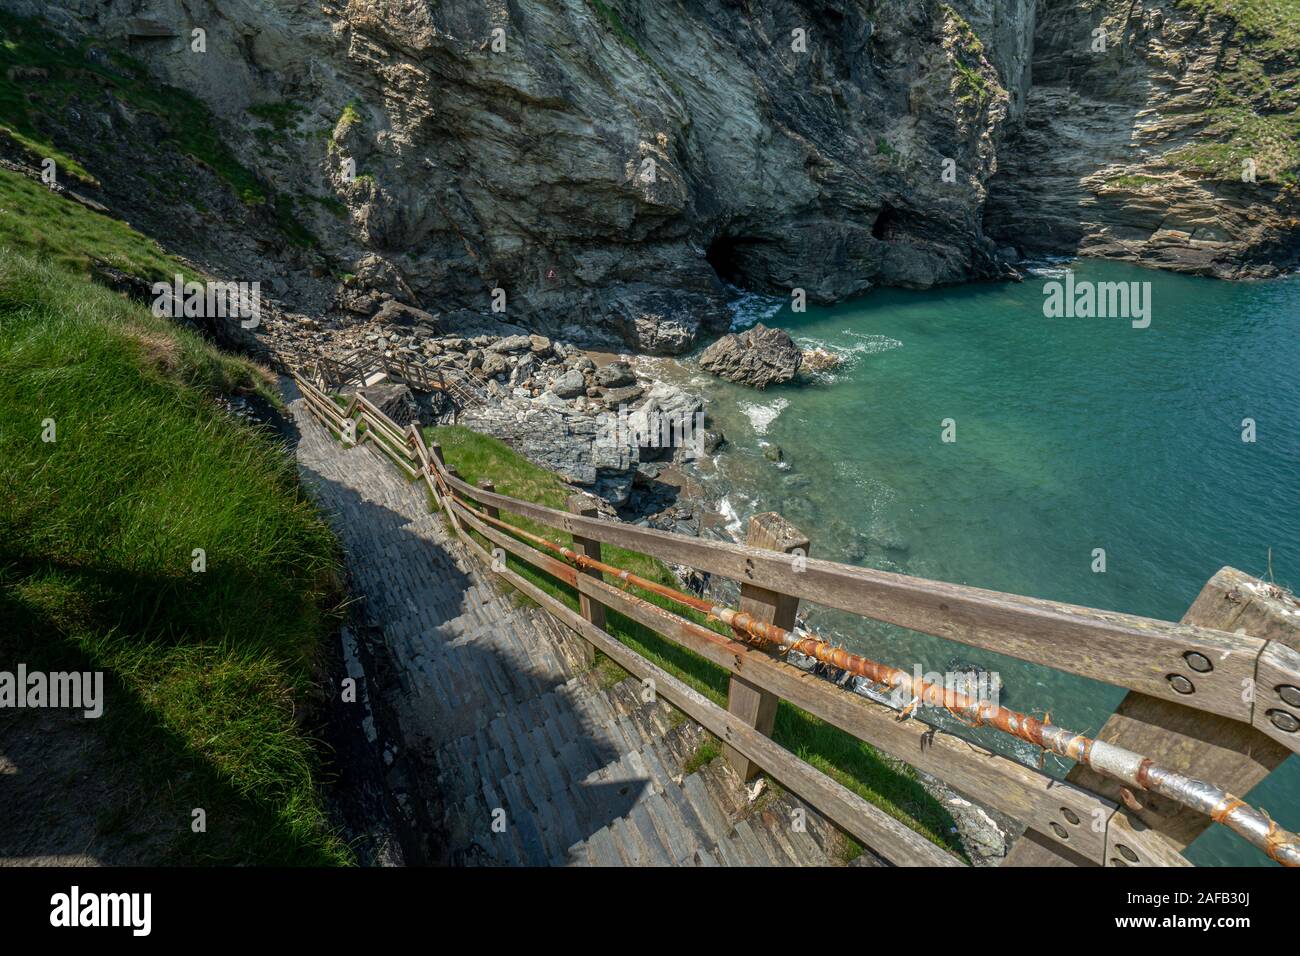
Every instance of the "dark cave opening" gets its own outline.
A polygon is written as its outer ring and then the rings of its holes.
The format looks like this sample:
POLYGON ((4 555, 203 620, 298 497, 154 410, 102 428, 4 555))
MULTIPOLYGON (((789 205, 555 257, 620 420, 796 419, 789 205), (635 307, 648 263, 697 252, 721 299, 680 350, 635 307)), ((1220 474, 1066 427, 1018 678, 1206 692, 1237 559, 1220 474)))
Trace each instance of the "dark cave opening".
POLYGON ((893 238, 894 230, 900 219, 900 211, 888 203, 884 203, 878 213, 871 230, 873 237, 880 240, 887 240, 893 238))
POLYGON ((748 245, 753 245, 756 241, 739 237, 720 235, 711 242, 706 252, 706 260, 722 280, 732 285, 744 287, 746 275, 744 261, 744 248, 748 245))

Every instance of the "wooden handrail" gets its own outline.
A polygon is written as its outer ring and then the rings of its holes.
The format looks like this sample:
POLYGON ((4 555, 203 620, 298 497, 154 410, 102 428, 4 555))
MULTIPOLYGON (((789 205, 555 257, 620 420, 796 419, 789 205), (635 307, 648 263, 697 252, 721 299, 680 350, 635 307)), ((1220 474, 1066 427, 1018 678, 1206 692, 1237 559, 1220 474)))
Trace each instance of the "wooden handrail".
POLYGON ((483 523, 454 500, 450 504, 462 521, 497 546, 559 579, 731 673, 741 675, 830 724, 940 778, 1017 819, 1046 830, 1054 822, 1074 828, 1062 810, 1070 810, 1077 821, 1090 821, 1070 834, 1072 848, 1099 863, 1105 860, 1104 826, 1094 829, 1093 822, 1106 823, 1116 811, 1116 804, 964 740, 935 732, 933 727, 917 721, 900 722, 894 710, 842 689, 748 645, 720 634, 593 577, 575 574, 567 565, 483 523))
MULTIPOLYGON (((796 567, 789 557, 739 544, 698 539, 628 524, 582 517, 476 488, 449 476, 450 485, 470 497, 521 517, 663 560, 760 586, 873 619, 993 651, 1250 723, 1253 718, 1252 704, 1242 694, 1243 681, 1254 681, 1257 663, 1267 642, 1254 637, 918 578, 807 557, 796 567), (1215 663, 1212 673, 1199 673, 1190 669, 1186 655, 1194 652, 1215 663), (1184 676, 1195 692, 1181 695, 1168 678, 1172 674, 1184 676)), ((1287 743, 1300 753, 1299 737, 1287 743)))
MULTIPOLYGON (((592 541, 606 543, 862 615, 1125 687, 1248 724, 1261 720, 1240 690, 1264 659, 1270 679, 1300 683, 1300 655, 1266 639, 892 574, 802 556, 797 565, 780 552, 694 538, 563 512, 467 484, 430 452, 418 427, 400 428, 361 395, 351 403, 379 436, 401 447, 400 465, 423 478, 461 540, 486 558, 471 531, 522 560, 570 584, 578 594, 612 608, 743 678, 1028 824, 1038 840, 1056 840, 1063 853, 1103 864, 1119 839, 1147 864, 1183 865, 1187 862, 1158 836, 1136 829, 1114 802, 917 722, 898 723, 892 711, 812 676, 749 645, 731 639, 575 569, 486 524, 456 500, 456 493, 483 506, 526 518, 592 541), (1178 694, 1169 678, 1177 674, 1195 687, 1192 694, 1178 694)), ((510 572, 505 576, 602 649, 614 638, 510 572)), ((340 416, 330 397, 295 375, 309 402, 338 432, 340 416)), ((827 815, 851 832, 856 823, 827 815)), ((803 788, 817 790, 822 784, 799 778, 803 788)), ((1291 750, 1300 750, 1300 740, 1283 740, 1291 750)))
MULTIPOLYGON (((1248 723, 1256 722, 1251 701, 1240 691, 1246 682, 1253 682, 1268 640, 1247 635, 953 584, 807 557, 795 564, 789 557, 746 545, 700 539, 619 522, 584 517, 471 486, 435 464, 443 480, 467 497, 563 531, 746 583, 750 583, 862 616, 1003 654, 1248 723), (1210 673, 1192 670, 1187 657, 1195 653, 1213 664, 1210 673), (1194 692, 1179 693, 1169 676, 1182 675, 1194 692)), ((1272 651, 1267 658, 1270 674, 1286 677, 1286 653, 1272 651)), ((1300 734, 1283 741, 1293 752, 1300 752, 1300 734)), ((387 418, 367 402, 371 414, 387 418)))

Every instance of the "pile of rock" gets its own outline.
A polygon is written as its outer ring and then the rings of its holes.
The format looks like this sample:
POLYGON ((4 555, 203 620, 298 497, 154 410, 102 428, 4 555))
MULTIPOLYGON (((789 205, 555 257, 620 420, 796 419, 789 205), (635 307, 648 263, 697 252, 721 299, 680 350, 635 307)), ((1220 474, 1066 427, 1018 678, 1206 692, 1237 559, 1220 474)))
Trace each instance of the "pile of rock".
POLYGON ((692 419, 703 408, 699 398, 663 382, 646 389, 627 363, 617 362, 599 367, 586 355, 579 354, 535 368, 526 380, 518 379, 518 363, 510 374, 518 380, 509 390, 490 379, 487 386, 496 389, 492 402, 462 411, 459 421, 466 426, 502 439, 530 460, 618 506, 629 503, 640 462, 686 455, 688 449, 661 446, 659 429, 651 429, 647 423, 664 414, 692 419))
MULTIPOLYGON (((619 507, 632 498, 638 463, 681 459, 701 450, 699 441, 684 449, 662 443, 662 418, 696 424, 702 411, 701 399, 665 383, 642 382, 630 363, 619 359, 600 365, 577 347, 467 310, 436 315, 405 303, 401 290, 381 291, 361 284, 345 291, 357 293, 347 316, 316 320, 279 313, 270 328, 261 330, 290 367, 308 365, 321 356, 340 359, 360 349, 463 381, 483 396, 485 404, 459 409, 456 419, 469 428, 503 439, 526 458, 619 507)), ((454 411, 438 394, 419 394, 398 383, 364 388, 365 393, 399 423, 448 421, 454 411)), ((707 432, 702 443, 705 454, 717 449, 723 438, 707 432)))

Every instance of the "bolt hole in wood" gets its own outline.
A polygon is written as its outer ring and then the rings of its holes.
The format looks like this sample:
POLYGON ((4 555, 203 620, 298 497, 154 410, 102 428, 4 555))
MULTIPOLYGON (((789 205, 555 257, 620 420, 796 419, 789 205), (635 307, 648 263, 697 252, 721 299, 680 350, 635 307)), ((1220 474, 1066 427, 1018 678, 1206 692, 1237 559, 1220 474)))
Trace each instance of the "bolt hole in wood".
POLYGON ((1294 715, 1287 711, 1278 709, 1272 709, 1267 712, 1267 715, 1275 726, 1286 732, 1294 733, 1300 729, 1300 720, 1294 715))
POLYGON ((1170 685, 1175 692, 1184 695, 1189 695, 1193 693, 1195 688, 1192 682, 1184 676, 1176 674, 1171 674, 1166 676, 1170 685))
POLYGON ((1207 673, 1213 671, 1213 664, 1206 656, 1198 652, 1190 651, 1184 654, 1184 658, 1191 669, 1199 673, 1207 673))
POLYGON ((1125 844, 1117 844, 1116 849, 1124 859, 1131 863, 1136 863, 1139 859, 1138 854, 1125 844))
POLYGON ((1284 702, 1292 706, 1300 707, 1300 688, 1289 685, 1279 685, 1275 689, 1284 702))
POLYGON ((1071 809, 1067 807, 1062 807, 1061 810, 1062 815, 1069 824, 1076 826, 1080 824, 1080 819, 1076 813, 1071 809))
POLYGON ((1052 822, 1051 827, 1056 836, 1063 841, 1069 840, 1069 834, 1065 827, 1056 822, 1052 822))

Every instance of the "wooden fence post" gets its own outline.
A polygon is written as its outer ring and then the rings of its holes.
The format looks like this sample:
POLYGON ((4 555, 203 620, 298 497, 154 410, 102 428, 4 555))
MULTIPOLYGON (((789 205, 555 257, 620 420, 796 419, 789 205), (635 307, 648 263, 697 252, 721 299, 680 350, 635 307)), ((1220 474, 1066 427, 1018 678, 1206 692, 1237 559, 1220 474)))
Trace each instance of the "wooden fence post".
MULTIPOLYGON (((1161 765, 1219 784, 1242 798, 1291 752, 1248 724, 1131 690, 1097 735, 1097 739, 1131 749, 1161 765)), ((1300 650, 1300 605, 1260 580, 1225 566, 1204 587, 1180 623, 1256 636, 1300 650)), ((1112 822, 1107 834, 1106 865, 1158 865, 1162 860, 1148 851, 1139 852, 1123 836, 1126 828, 1142 834, 1150 844, 1180 853, 1212 823, 1208 818, 1149 792, 1135 792, 1136 806, 1125 801, 1119 783, 1078 764, 1068 773, 1066 780, 1130 808, 1117 811, 1126 817, 1123 826, 1112 822)), ((1005 862, 1005 866, 1074 865, 1072 861, 1059 859, 1054 840, 1019 840, 1005 862)), ((1216 662, 1197 652, 1187 653, 1183 673, 1170 674, 1171 681, 1190 688, 1212 679, 1216 662)), ((1256 688, 1256 708, 1266 706, 1273 688, 1256 688)))
MULTIPOLYGON (((428 445, 428 451, 431 459, 437 462, 437 468, 441 469, 445 469, 445 458, 440 444, 436 441, 428 445)), ((434 485, 439 485, 439 478, 435 477, 434 485)), ((440 493, 437 497, 441 498, 440 493)))
MULTIPOLYGON (((771 736, 779 700, 776 696, 755 686, 739 676, 730 677, 727 710, 764 735, 771 736)), ((771 512, 752 516, 745 541, 748 546, 773 550, 788 554, 797 551, 807 557, 809 541, 802 533, 777 513, 771 512)), ((794 628, 799 598, 742 582, 739 610, 765 623, 771 623, 788 630, 794 628)), ((757 774, 761 768, 739 752, 729 747, 724 748, 729 763, 744 782, 757 774)), ((792 560, 791 573, 797 573, 792 560)))
MULTIPOLYGON (((581 615, 589 622, 603 631, 606 625, 606 609, 604 605, 585 594, 579 594, 581 615)), ((567 499, 567 508, 570 513, 586 517, 595 517, 599 511, 589 497, 582 495, 573 495, 567 499)), ((574 550, 581 555, 597 560, 601 560, 601 545, 598 541, 574 534, 573 538, 574 550)), ((596 650, 594 645, 584 640, 582 644, 584 657, 588 665, 595 664, 596 650)), ((603 581, 603 573, 594 569, 583 569, 582 573, 603 581)))
MULTIPOLYGON (((499 508, 484 502, 480 502, 481 507, 486 514, 495 519, 499 519, 499 508)), ((491 493, 495 493, 495 484, 489 479, 483 478, 478 483, 478 487, 483 490, 491 493)))

